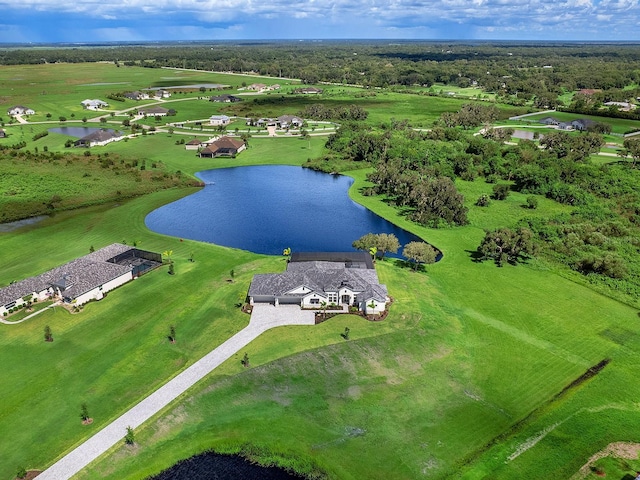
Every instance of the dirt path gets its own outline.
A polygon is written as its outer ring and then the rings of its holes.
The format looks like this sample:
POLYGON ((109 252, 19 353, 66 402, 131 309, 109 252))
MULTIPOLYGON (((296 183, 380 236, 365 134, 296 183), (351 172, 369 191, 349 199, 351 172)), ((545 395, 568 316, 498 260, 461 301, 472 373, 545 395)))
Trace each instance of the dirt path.
POLYGON ((622 442, 615 442, 609 444, 603 449, 591 456, 587 462, 579 470, 576 474, 571 477, 571 480, 581 480, 591 473, 591 468, 596 461, 609 456, 624 459, 637 459, 640 452, 640 443, 622 442))

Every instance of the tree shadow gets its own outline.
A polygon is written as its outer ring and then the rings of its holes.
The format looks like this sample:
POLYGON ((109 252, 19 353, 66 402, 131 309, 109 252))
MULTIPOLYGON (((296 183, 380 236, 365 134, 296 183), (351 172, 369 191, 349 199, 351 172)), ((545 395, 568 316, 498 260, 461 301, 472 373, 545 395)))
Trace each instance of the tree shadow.
POLYGON ((395 265, 400 268, 404 268, 409 269, 416 272, 426 272, 426 266, 423 264, 419 264, 417 265, 413 262, 407 260, 401 259, 395 259, 395 265))
POLYGON ((469 258, 475 263, 482 263, 484 257, 481 253, 476 250, 465 250, 465 252, 469 254, 469 258))

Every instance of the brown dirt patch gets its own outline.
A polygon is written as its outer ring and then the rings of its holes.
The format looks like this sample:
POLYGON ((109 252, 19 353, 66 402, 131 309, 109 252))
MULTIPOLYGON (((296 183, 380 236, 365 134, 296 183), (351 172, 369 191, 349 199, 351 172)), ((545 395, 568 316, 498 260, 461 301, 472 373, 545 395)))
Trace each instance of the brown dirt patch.
MULTIPOLYGON (((44 471, 38 470, 28 470, 26 476, 19 480, 31 480, 35 478, 41 473, 44 471)), ((16 480, 18 480, 17 478, 16 476, 16 480)))
POLYGON ((587 477, 592 471, 592 467, 595 462, 606 457, 614 457, 624 459, 637 459, 640 452, 640 443, 624 442, 615 442, 609 444, 603 449, 591 456, 587 462, 579 470, 575 475, 571 477, 571 480, 580 480, 587 477))
POLYGON ((93 418, 89 418, 85 420, 82 420, 82 424, 85 425, 89 425, 93 423, 93 418))

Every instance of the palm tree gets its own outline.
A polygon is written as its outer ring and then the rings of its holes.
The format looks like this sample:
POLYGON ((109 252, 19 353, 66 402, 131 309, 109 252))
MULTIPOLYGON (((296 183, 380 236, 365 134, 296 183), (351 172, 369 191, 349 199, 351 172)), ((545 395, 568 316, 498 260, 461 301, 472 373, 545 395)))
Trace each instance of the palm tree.
POLYGON ((173 251, 171 250, 165 250, 162 254, 162 256, 167 258, 167 260, 169 263, 173 263, 171 257, 173 253, 173 251))

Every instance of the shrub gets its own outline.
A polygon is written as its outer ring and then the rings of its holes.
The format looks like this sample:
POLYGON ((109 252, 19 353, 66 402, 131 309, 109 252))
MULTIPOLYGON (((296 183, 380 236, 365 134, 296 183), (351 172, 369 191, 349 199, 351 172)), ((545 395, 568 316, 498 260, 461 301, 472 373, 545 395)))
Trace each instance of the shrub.
POLYGON ((494 184, 492 198, 498 200, 505 200, 508 196, 510 192, 510 188, 509 185, 505 184, 496 184, 495 186, 494 184))
POLYGON ((477 200, 475 204, 476 206, 485 207, 489 205, 490 203, 490 199, 488 195, 484 194, 477 199, 477 200))
POLYGON ((526 204, 525 206, 530 209, 537 209, 538 205, 538 199, 534 196, 528 196, 526 199, 526 204))

